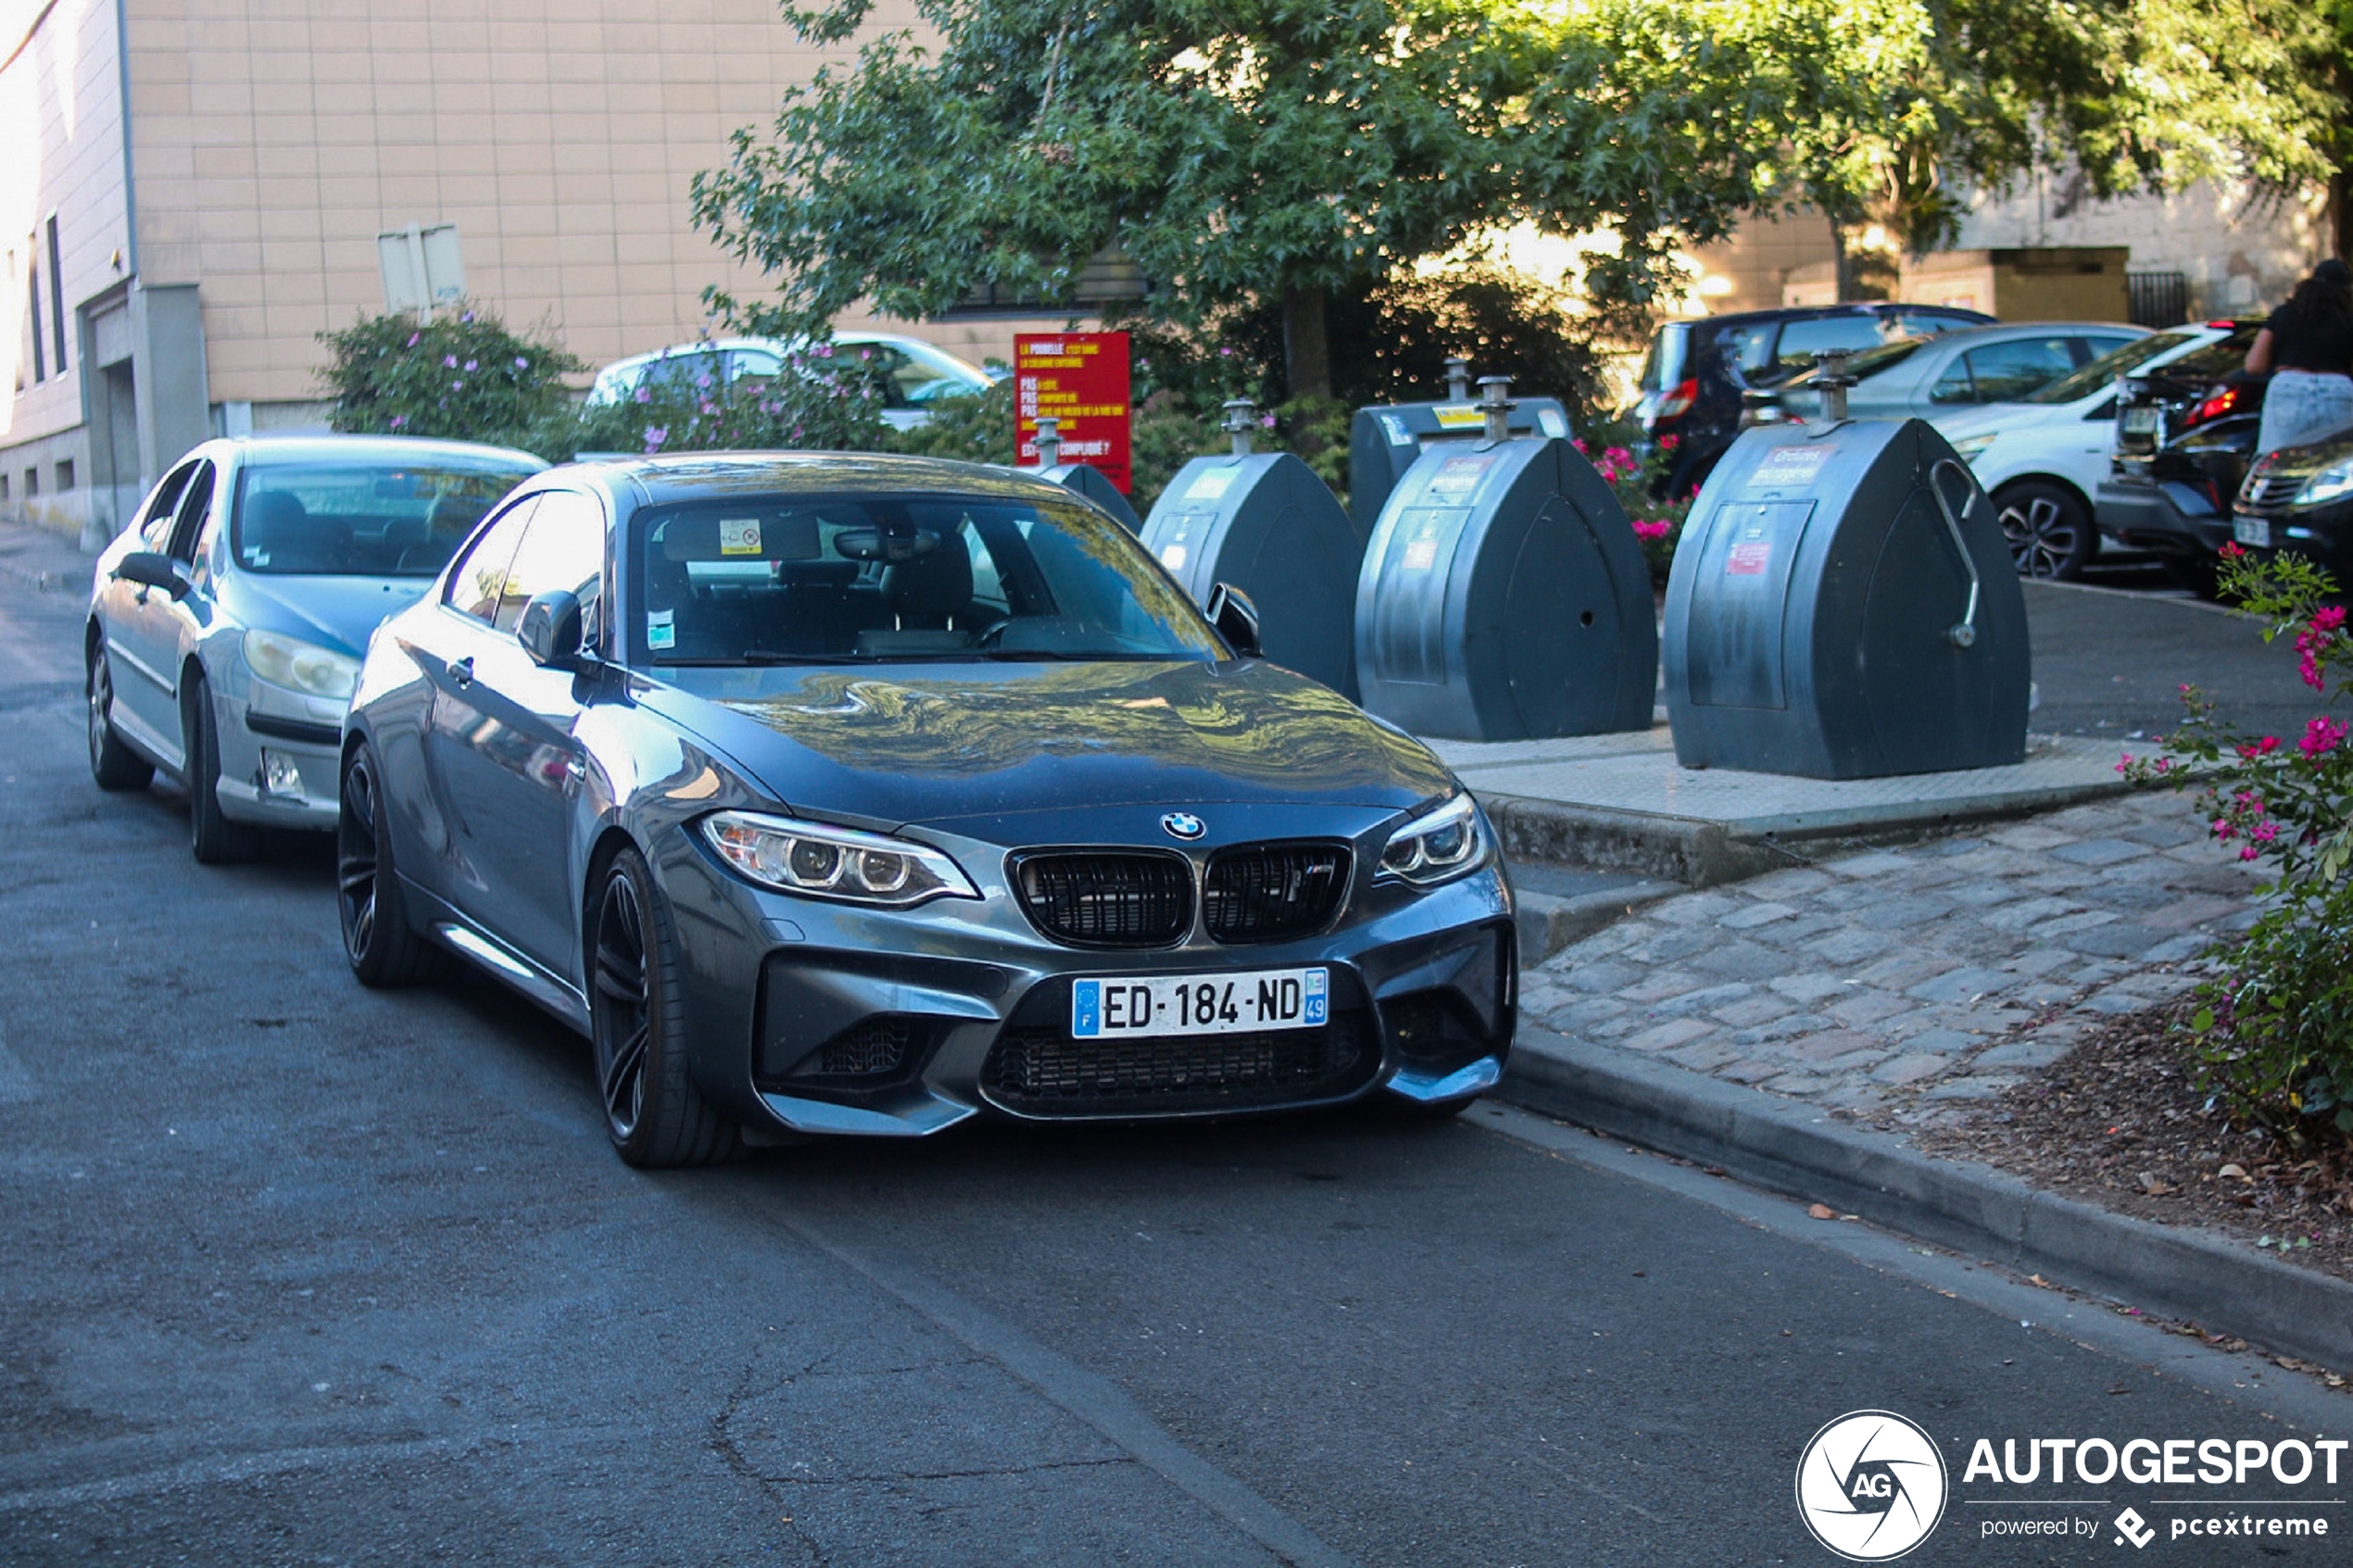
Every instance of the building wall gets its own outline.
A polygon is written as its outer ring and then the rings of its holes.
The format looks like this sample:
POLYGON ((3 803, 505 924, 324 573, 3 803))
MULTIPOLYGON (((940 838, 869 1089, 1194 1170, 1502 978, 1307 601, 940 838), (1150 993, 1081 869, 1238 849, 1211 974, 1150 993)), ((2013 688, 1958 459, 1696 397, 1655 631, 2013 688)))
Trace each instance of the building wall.
POLYGON ((83 374, 79 310, 84 303, 124 282, 129 268, 113 0, 59 0, 44 17, 31 6, 17 16, 19 30, 0 35, 0 308, 7 324, 0 335, 0 470, 9 481, 0 514, 33 518, 78 533, 88 510, 90 467, 82 431, 83 374), (38 278, 43 378, 35 381, 31 334, 36 325, 29 284, 38 278), (62 279, 68 347, 61 369, 57 353, 54 291, 62 279), (53 276, 46 233, 49 218, 57 217, 61 265, 53 276), (38 497, 28 495, 27 470, 38 473, 38 497), (61 464, 70 468, 73 484, 61 487, 61 464))

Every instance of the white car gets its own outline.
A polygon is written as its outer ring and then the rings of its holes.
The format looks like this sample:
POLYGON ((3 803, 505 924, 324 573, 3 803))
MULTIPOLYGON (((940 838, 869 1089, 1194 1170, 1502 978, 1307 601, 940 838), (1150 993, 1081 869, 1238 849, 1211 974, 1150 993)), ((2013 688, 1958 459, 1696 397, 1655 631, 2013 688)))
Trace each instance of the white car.
POLYGON ((1930 421, 1951 441, 1995 504, 2015 563, 2021 575, 2065 580, 2076 577, 2097 552, 2094 500, 2108 477, 2114 439, 2115 383, 2121 375, 2161 366, 2230 334, 2231 323, 2207 323, 2181 327, 2137 338, 2017 400, 1930 414, 1930 421))
MULTIPOLYGON (((996 380, 988 372, 933 345, 911 336, 870 332, 845 332, 834 335, 835 349, 878 353, 891 383, 882 419, 895 429, 907 429, 928 422, 928 404, 938 398, 987 391, 996 380)), ((600 370, 587 399, 593 404, 623 402, 649 379, 718 374, 728 383, 748 377, 773 378, 783 374, 786 358, 799 345, 776 339, 727 338, 701 340, 618 360, 600 370)))

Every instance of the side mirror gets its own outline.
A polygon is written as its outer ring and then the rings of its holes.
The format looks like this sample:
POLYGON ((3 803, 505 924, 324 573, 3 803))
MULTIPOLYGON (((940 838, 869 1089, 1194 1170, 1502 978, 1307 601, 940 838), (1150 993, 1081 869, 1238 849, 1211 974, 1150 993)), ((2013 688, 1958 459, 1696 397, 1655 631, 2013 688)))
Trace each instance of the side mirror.
POLYGON ((184 569, 163 553, 151 551, 134 551, 122 557, 114 569, 114 576, 146 586, 163 589, 176 599, 189 592, 190 583, 184 569))
POLYGON ((570 591, 553 590, 535 596, 527 602, 516 630, 519 642, 535 663, 543 667, 568 665, 576 659, 582 650, 583 618, 578 598, 570 591))
POLYGON ((1214 583, 1204 610, 1218 633, 1240 658, 1264 659, 1260 617, 1250 598, 1243 593, 1222 582, 1214 583))

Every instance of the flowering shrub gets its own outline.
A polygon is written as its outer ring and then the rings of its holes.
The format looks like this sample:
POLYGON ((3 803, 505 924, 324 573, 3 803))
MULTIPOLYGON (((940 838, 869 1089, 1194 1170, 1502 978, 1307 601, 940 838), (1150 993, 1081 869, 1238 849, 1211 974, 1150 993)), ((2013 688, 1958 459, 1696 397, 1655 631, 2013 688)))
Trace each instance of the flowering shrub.
POLYGON ((566 408, 570 395, 562 378, 586 370, 585 364, 551 343, 514 335, 483 307, 468 307, 425 322, 403 312, 363 318, 346 329, 317 334, 332 354, 321 378, 334 397, 329 424, 338 432, 460 438, 520 446, 531 430, 566 408))
POLYGON ((887 433, 881 418, 887 389, 881 359, 870 352, 819 343, 788 354, 780 376, 724 379, 716 356, 684 350, 673 363, 657 363, 626 401, 581 406, 535 433, 540 454, 560 462, 580 452, 656 453, 709 450, 871 450, 881 446, 887 433))
POLYGON ((1675 458, 1678 437, 1671 433, 1663 436, 1642 457, 1626 445, 1606 444, 1605 436, 1597 457, 1593 442, 1580 436, 1571 443, 1591 460, 1628 513, 1638 540, 1642 543, 1655 587, 1664 585, 1696 490, 1680 499, 1652 500, 1653 493, 1664 493, 1675 458))
MULTIPOLYGON (((2241 735, 2216 720, 2213 704, 2194 687, 2183 687, 2185 721, 2165 743, 2179 759, 2125 757, 2118 768, 2132 781, 2196 788, 2212 837, 2275 872, 2266 909, 2241 941, 2218 954, 2223 974, 2203 987, 2190 1027, 2199 1038, 2208 1087, 2243 1115, 2283 1123, 2297 1137, 2319 1118, 2342 1134, 2353 1134, 2353 755, 2345 721, 2315 715, 2292 745, 2277 735, 2241 735)), ((2221 552, 2220 592, 2265 622, 2266 642, 2292 633, 2303 681, 2316 692, 2343 694, 2353 679, 2341 670, 2353 657, 2343 608, 2323 603, 2337 591, 2327 574, 2296 556, 2260 561, 2231 544, 2221 552)))

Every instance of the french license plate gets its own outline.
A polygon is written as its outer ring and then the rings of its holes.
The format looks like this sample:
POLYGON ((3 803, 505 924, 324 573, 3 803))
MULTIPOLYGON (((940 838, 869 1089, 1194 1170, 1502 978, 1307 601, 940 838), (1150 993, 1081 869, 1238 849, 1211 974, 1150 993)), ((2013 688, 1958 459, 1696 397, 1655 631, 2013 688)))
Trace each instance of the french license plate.
POLYGON ((2123 411, 2121 429, 2128 433, 2152 433, 2157 426, 2158 410, 2153 406, 2127 407, 2123 411))
POLYGON ((2233 519, 2233 536, 2236 543, 2245 546, 2269 549, 2271 545, 2271 524, 2268 519, 2240 516, 2233 519))
POLYGON ((1328 971, 1319 967, 1176 976, 1085 978, 1073 985, 1070 1033, 1076 1039, 1193 1035, 1321 1027, 1329 1021, 1328 971))

